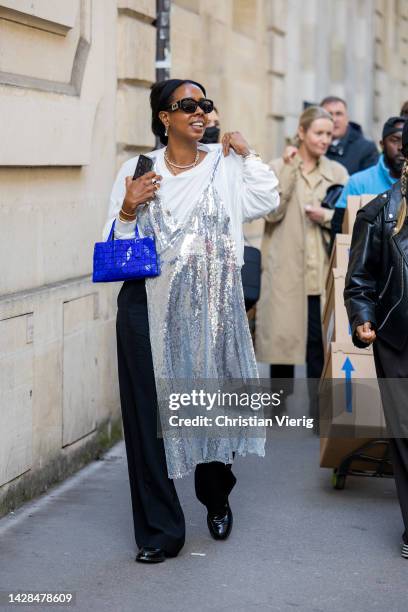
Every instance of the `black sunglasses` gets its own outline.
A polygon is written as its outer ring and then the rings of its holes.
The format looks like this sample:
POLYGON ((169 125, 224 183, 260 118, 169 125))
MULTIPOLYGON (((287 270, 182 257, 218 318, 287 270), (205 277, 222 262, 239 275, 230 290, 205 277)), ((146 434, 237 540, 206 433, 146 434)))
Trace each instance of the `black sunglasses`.
POLYGON ((202 98, 198 101, 192 98, 184 98, 171 104, 168 108, 168 110, 175 111, 179 109, 188 114, 192 114, 196 111, 198 106, 202 109, 205 114, 211 113, 214 108, 214 104, 212 100, 204 98, 202 98))

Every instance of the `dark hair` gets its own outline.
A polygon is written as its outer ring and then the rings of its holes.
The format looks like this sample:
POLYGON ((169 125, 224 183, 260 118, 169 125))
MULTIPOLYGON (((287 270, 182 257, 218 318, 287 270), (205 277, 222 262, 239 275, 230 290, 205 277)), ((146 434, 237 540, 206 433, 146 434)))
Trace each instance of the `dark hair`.
POLYGON ((407 117, 408 115, 408 99, 407 101, 403 103, 403 105, 401 109, 400 115, 403 116, 407 117))
POLYGON ((389 136, 397 132, 402 132, 404 126, 406 122, 406 118, 399 116, 395 116, 387 119, 387 120, 384 124, 382 132, 382 139, 383 141, 389 136), (398 127, 401 123, 403 127, 398 127))
POLYGON ((167 145, 168 139, 165 135, 165 127, 159 117, 159 112, 167 109, 171 103, 174 91, 183 84, 192 84, 200 88, 206 97, 206 90, 201 84, 192 80, 174 79, 168 79, 152 84, 150 96, 150 102, 152 113, 152 121, 151 126, 154 135, 158 137, 163 145, 167 145))
POLYGON ((321 101, 320 106, 323 107, 328 104, 334 103, 338 103, 338 102, 342 103, 345 107, 347 110, 347 104, 345 100, 337 96, 327 96, 321 101))

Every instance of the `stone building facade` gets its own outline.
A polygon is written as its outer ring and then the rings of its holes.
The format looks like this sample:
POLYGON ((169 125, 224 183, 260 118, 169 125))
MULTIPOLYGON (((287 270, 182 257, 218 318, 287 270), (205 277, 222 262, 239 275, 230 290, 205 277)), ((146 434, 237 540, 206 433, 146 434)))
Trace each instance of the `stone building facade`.
POLYGON ((178 76, 193 75, 204 83, 220 109, 223 127, 227 130, 240 129, 267 159, 281 154, 285 141, 296 132, 297 120, 305 102, 318 102, 328 94, 338 95, 347 99, 352 119, 362 125, 367 135, 378 141, 385 118, 399 113, 402 102, 408 98, 408 0, 222 0, 174 0, 171 29, 172 73, 178 76))
POLYGON ((2 143, 0 147, 0 214, 2 230, 0 266, 0 514, 66 476, 121 436, 121 428, 116 368, 115 319, 117 284, 93 285, 91 279, 93 243, 101 238, 112 183, 119 163, 137 151, 151 149, 154 141, 150 132, 147 110, 149 87, 155 78, 155 3, 149 0, 1 0, 0 5, 0 114, 2 118, 2 143))
MULTIPOLYGON (((0 114, 2 121, 0 156, 0 216, 2 231, 0 266, 0 514, 72 472, 120 436, 120 415, 116 371, 116 353, 114 329, 117 285, 92 285, 92 244, 100 238, 112 183, 118 166, 127 158, 154 147, 148 105, 149 87, 155 79, 156 0, 0 0, 0 114)), ((203 81, 220 110, 223 130, 239 129, 266 159, 278 155, 293 132, 304 101, 317 101, 329 92, 347 97, 352 117, 363 124, 366 133, 377 139, 384 117, 398 112, 401 102, 408 97, 408 0, 173 0, 171 7, 171 75, 203 81)))

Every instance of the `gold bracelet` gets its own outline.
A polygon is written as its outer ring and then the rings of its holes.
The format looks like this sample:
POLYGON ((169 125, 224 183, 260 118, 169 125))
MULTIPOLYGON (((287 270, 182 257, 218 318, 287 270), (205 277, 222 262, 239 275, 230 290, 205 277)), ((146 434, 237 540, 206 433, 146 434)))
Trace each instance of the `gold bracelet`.
POLYGON ((244 160, 250 159, 254 159, 262 161, 260 155, 256 153, 257 152, 251 150, 249 153, 244 156, 243 157, 244 160))
POLYGON ((134 218, 136 217, 136 211, 130 214, 123 210, 123 208, 121 208, 120 211, 125 217, 134 218))
POLYGON ((121 222, 126 224, 130 224, 136 221, 136 216, 130 219, 122 218, 121 214, 122 212, 120 209, 119 214, 119 219, 121 222))

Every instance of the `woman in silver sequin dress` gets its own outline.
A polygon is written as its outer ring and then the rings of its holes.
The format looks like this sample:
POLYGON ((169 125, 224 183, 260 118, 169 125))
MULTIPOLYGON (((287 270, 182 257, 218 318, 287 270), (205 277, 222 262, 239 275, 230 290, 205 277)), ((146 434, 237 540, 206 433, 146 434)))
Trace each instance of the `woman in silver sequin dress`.
POLYGON ((263 216, 278 206, 277 180, 273 172, 249 148, 243 137, 237 132, 225 134, 221 145, 200 145, 212 103, 206 97, 205 89, 198 83, 174 79, 153 85, 151 96, 152 129, 166 147, 149 153, 154 162, 154 171, 134 181, 130 180, 138 158, 127 161, 120 171, 113 189, 105 237, 115 219, 115 239, 126 238, 134 234, 135 223, 143 234, 154 233, 161 262, 161 276, 150 279, 125 282, 118 297, 117 335, 120 391, 136 539, 139 549, 136 561, 152 563, 177 555, 184 543, 185 531, 184 517, 172 479, 195 469, 196 496, 208 509, 207 522, 211 535, 216 539, 226 539, 231 531, 232 517, 228 497, 236 481, 230 467, 235 453, 264 455, 264 435, 250 436, 242 429, 232 436, 212 437, 203 432, 193 436, 178 428, 170 434, 163 427, 163 439, 157 436, 157 398, 180 380, 248 380, 258 376, 245 310, 240 273, 243 257, 242 222, 263 216))

